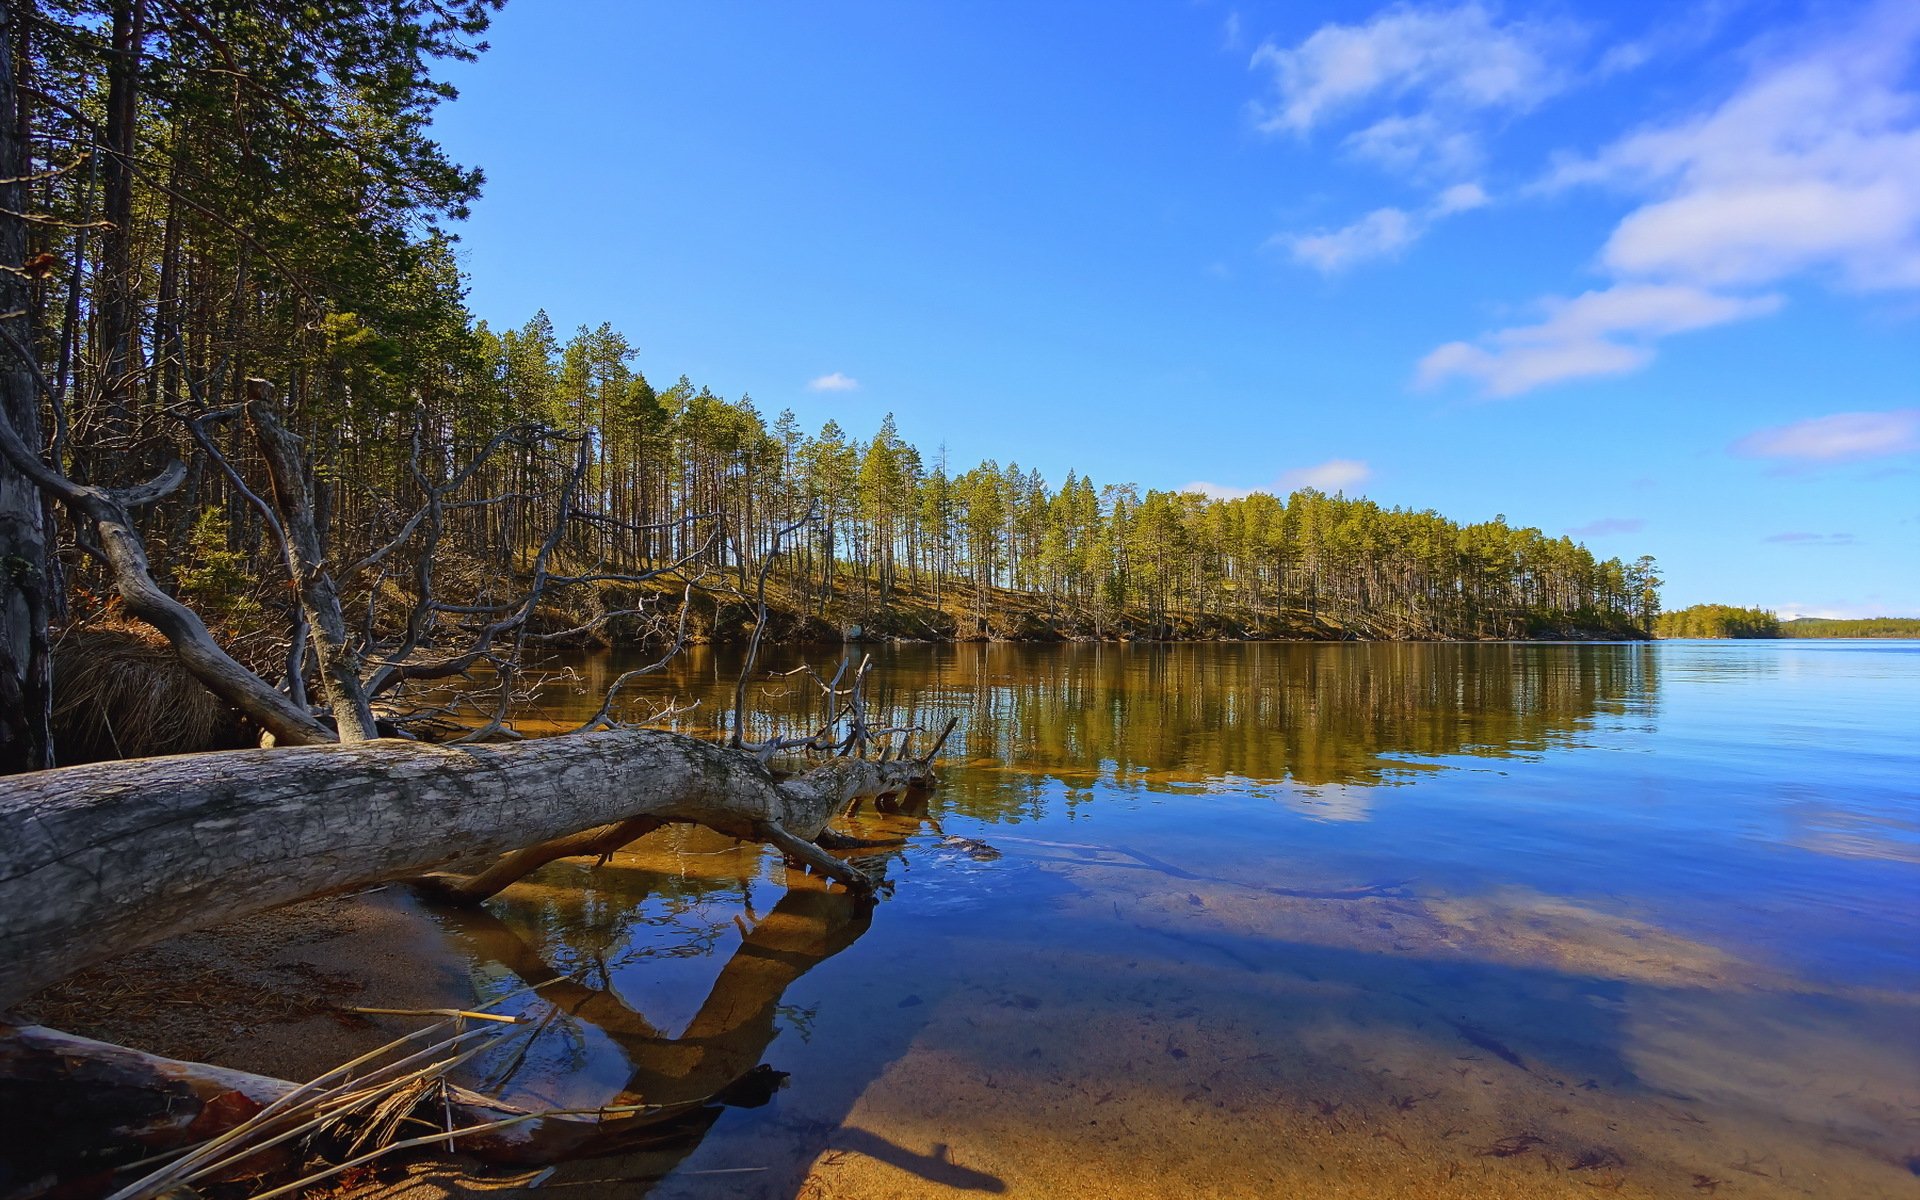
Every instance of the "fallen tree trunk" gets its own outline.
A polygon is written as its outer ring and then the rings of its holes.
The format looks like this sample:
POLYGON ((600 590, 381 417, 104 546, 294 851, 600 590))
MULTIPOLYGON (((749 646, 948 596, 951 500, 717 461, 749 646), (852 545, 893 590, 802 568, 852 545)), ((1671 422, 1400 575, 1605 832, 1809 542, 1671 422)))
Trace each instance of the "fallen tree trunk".
POLYGON ((820 871, 859 887, 867 878, 814 844, 829 819, 855 798, 893 793, 927 778, 925 761, 842 759, 782 781, 752 756, 685 736, 656 730, 625 728, 508 744, 441 746, 394 740, 242 751, 80 766, 15 777, 0 783, 0 1011, 39 988, 99 961, 163 938, 311 897, 437 872, 481 872, 442 889, 466 900, 485 895, 556 855, 540 853, 540 843, 566 838, 561 853, 578 853, 571 835, 601 826, 691 822, 743 839, 769 842, 820 871), (514 869, 486 870, 500 855, 516 851, 514 869))

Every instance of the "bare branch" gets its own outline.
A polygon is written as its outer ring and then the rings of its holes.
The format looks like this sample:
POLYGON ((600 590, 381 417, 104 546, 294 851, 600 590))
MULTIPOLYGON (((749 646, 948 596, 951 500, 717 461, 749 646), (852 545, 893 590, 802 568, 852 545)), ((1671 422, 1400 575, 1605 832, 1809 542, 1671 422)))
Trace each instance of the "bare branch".
MULTIPOLYGON (((42 460, 19 437, 9 421, 0 421, 0 455, 43 492, 67 503, 95 525, 98 553, 108 564, 127 610, 164 634, 184 664, 203 684, 288 745, 334 742, 334 735, 299 706, 239 664, 217 644, 199 617, 161 588, 152 576, 144 545, 124 504, 109 490, 76 483, 42 460)), ((0 326, 0 338, 29 370, 44 392, 53 394, 28 349, 8 330, 0 326)), ((179 469, 176 463, 148 491, 179 469)))
POLYGON ((730 739, 728 744, 737 749, 743 747, 745 699, 747 684, 755 667, 767 620, 766 585, 770 571, 781 550, 785 538, 821 519, 817 505, 810 505, 808 512, 796 521, 775 531, 768 551, 763 557, 758 575, 756 601, 756 622, 746 655, 736 682, 730 739))

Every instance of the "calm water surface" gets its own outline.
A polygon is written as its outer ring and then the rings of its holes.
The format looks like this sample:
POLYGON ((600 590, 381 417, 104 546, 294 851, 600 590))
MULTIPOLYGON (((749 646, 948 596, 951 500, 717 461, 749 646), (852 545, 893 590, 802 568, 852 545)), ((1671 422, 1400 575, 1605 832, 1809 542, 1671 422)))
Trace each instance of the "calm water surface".
MULTIPOLYGON (((856 832, 906 841, 866 861, 894 883, 878 905, 862 905, 762 853, 695 830, 665 830, 605 863, 559 862, 445 930, 482 995, 579 972, 521 1005, 539 1032, 481 1065, 481 1079, 523 1102, 574 1105, 700 1097, 762 1064, 788 1076, 782 1089, 743 1087, 674 1144, 566 1166, 554 1181, 610 1195, 877 1196, 979 1192, 1027 1195, 1920 1196, 1920 642, 1823 642, 1627 645, 1272 645, 876 647, 875 701, 898 723, 961 720, 931 796, 849 822, 856 832)), ((700 648, 634 701, 700 700, 682 727, 711 728, 728 706, 737 659, 700 648)), ((623 660, 578 660, 525 717, 529 732, 584 719, 623 660)), ((766 680, 754 700, 766 726, 804 727, 818 702, 788 680, 766 680)))

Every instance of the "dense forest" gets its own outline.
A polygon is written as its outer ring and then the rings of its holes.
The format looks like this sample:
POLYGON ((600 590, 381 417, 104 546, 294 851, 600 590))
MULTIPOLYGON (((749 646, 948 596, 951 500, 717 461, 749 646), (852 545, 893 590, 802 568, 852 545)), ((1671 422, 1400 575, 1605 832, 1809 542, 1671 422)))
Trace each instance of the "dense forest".
POLYGON ((1759 608, 1744 608, 1720 604, 1699 604, 1680 610, 1659 613, 1652 630, 1657 638, 1736 638, 1740 639, 1773 638, 1781 636, 1781 624, 1775 612, 1759 608))
MULTIPOLYGON (((1437 515, 1302 489, 1285 499, 1263 494, 1230 500, 1109 483, 1072 472, 1057 486, 1015 463, 987 461, 959 471, 901 439, 891 415, 865 440, 831 422, 809 435, 788 410, 769 423, 747 397, 727 401, 683 377, 661 389, 633 368, 630 341, 606 324, 561 342, 542 313, 517 331, 474 326, 468 392, 454 403, 454 425, 476 413, 513 413, 583 437, 595 458, 586 482, 616 519, 577 530, 567 549, 582 560, 637 565, 684 562, 745 583, 774 550, 777 533, 812 513, 816 518, 774 568, 787 596, 804 613, 876 615, 907 595, 960 614, 962 636, 1008 631, 1023 615, 1097 634, 1133 620, 1153 630, 1195 629, 1193 617, 1277 629, 1296 617, 1369 636, 1516 634, 1572 626, 1625 633, 1655 604, 1653 564, 1600 561, 1574 542, 1496 520, 1464 526, 1437 515)), ((528 552, 516 539, 511 510, 478 511, 456 548, 509 567, 528 552)), ((355 466, 356 475, 388 466, 376 461, 355 466)), ((483 421, 474 436, 491 435, 499 423, 483 421)))
POLYGON ((1797 638, 1920 638, 1920 619, 1884 617, 1860 619, 1835 619, 1804 617, 1783 621, 1771 610, 1702 603, 1682 610, 1660 613, 1654 623, 1654 635, 1659 638, 1731 638, 1736 639, 1797 638))
POLYGON ((1782 636, 1798 638, 1920 638, 1920 618, 1879 617, 1856 619, 1838 619, 1803 617, 1781 623, 1782 636))
MULTIPOLYGON (((155 578, 260 662, 301 638, 288 578, 322 571, 367 647, 440 645, 527 593, 526 610, 498 618, 520 634, 645 637, 692 583, 710 611, 764 586, 776 609, 826 625, 947 637, 1253 635, 1404 637, 1645 633, 1658 604, 1653 560, 1600 560, 1579 544, 1498 518, 1472 523, 1310 490, 1226 501, 1069 474, 1055 484, 1012 462, 956 467, 905 442, 891 420, 861 436, 830 422, 814 433, 682 378, 660 387, 636 369, 633 343, 607 324, 562 337, 542 314, 519 328, 494 329, 469 314, 449 235, 481 188, 480 171, 451 162, 431 137, 431 112, 453 94, 435 68, 476 55, 498 0, 265 0, 240 6, 204 0, 17 0, 9 6, 0 206, 8 212, 0 317, 9 423, 24 445, 78 486, 125 490, 155 578), (256 435, 249 380, 266 381, 300 455, 276 468, 256 435), (271 503, 294 476, 310 479, 315 546, 291 545, 271 503), (137 486, 173 460, 187 464, 184 485, 141 497, 137 486)), ((8 628, 59 629, 109 612, 104 574, 84 529, 14 474, 0 465, 0 511, 44 507, 31 537, 17 521, 4 551, 22 588, 8 628)), ((10 660, 47 653, 38 633, 33 648, 8 640, 10 660)))

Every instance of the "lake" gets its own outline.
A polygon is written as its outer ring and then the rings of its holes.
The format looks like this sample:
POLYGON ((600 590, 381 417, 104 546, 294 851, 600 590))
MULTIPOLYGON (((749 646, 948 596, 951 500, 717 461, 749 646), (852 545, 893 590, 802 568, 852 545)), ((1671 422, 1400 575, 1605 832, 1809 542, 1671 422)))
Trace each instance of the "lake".
MULTIPOLYGON (((605 862, 557 862, 472 914, 437 917, 481 996, 502 996, 559 973, 576 977, 507 1003, 536 1025, 473 1073, 519 1103, 576 1106, 699 1097, 765 1064, 677 1142, 562 1167, 547 1183, 615 1195, 821 1197, 981 1193, 1038 1196, 1920 1196, 1920 1175, 1920 642, 873 646, 875 717, 935 727, 959 715, 931 795, 843 823, 853 833, 906 840, 867 858, 893 885, 877 904, 862 904, 764 853, 697 830, 665 830, 605 862)), ((695 648, 635 695, 635 712, 698 700, 680 726, 711 730, 729 707, 738 653, 695 648)), ((573 660, 523 716, 532 732, 579 722, 628 659, 573 660)), ((794 677, 755 683, 759 729, 802 730, 819 703, 794 677)))

